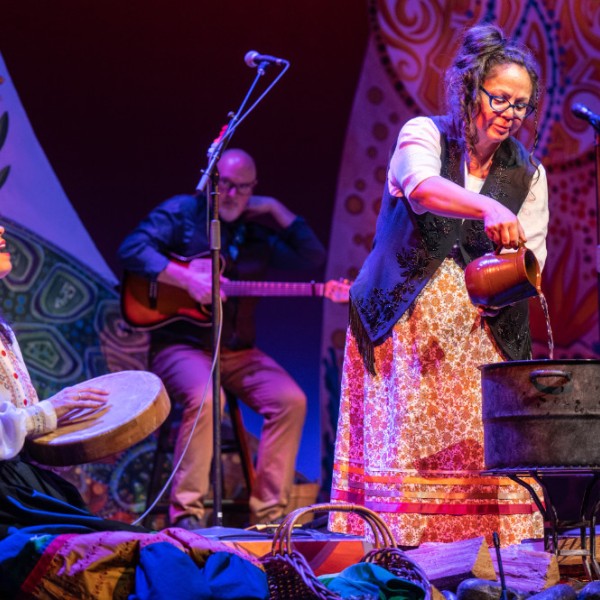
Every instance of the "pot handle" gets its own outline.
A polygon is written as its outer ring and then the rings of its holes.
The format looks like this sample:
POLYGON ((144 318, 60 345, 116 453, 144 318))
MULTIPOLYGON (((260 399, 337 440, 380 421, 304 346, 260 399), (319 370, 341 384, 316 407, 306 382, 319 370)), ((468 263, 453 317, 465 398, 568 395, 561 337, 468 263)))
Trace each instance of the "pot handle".
POLYGON ((560 370, 546 369, 539 369, 531 372, 529 376, 531 383, 540 391, 546 393, 560 394, 564 390, 564 386, 572 380, 572 373, 560 370), (563 383, 552 385, 543 385, 540 380, 546 377, 551 377, 564 379, 563 383))

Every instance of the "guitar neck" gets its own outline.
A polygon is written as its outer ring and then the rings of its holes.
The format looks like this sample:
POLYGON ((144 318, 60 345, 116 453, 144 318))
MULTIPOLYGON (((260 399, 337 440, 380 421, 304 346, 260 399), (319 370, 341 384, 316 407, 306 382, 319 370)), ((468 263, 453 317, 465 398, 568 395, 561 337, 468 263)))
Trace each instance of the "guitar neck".
POLYGON ((231 281, 222 283, 222 288, 226 295, 231 296, 252 296, 256 297, 279 296, 307 296, 320 297, 324 296, 325 284, 314 282, 307 283, 301 282, 266 282, 244 281, 231 281))
MULTIPOLYGON (((209 312, 195 300, 182 288, 159 282, 153 282, 146 278, 126 271, 121 290, 121 309, 125 321, 133 327, 144 329, 155 329, 173 321, 181 319, 195 322, 201 326, 206 326, 210 324, 209 312)), ((221 286, 224 293, 230 297, 241 296, 292 296, 325 297, 336 303, 347 303, 349 299, 349 283, 345 281, 320 283, 239 281, 224 281, 221 286)))

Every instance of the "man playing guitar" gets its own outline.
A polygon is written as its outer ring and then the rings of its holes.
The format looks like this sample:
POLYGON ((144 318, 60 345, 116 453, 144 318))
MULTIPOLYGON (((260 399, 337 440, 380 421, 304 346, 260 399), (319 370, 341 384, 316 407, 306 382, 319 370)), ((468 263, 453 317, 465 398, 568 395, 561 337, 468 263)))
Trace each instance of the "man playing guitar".
MULTIPOLYGON (((227 297, 222 291, 224 301, 220 375, 222 387, 233 393, 264 417, 256 467, 256 475, 250 499, 251 520, 255 523, 272 522, 285 514, 293 483, 295 464, 306 412, 306 396, 289 374, 271 358, 255 346, 255 298, 248 296, 227 297)), ((252 195, 257 182, 255 162, 244 150, 231 149, 224 152, 218 163, 222 253, 224 261, 223 282, 239 280, 261 281, 270 267, 290 269, 310 269, 322 266, 326 251, 310 227, 275 198, 252 195)), ((119 257, 123 268, 136 276, 184 290, 199 305, 211 304, 211 272, 205 266, 205 259, 192 259, 187 265, 171 256, 191 258, 209 251, 207 220, 209 216, 206 197, 200 194, 175 196, 156 207, 126 238, 119 249, 119 257)), ((212 339, 210 328, 181 320, 173 320, 151 330, 150 369, 163 380, 172 402, 182 404, 183 412, 175 447, 174 464, 179 461, 192 430, 210 372, 212 339)), ((212 449, 212 391, 209 384, 207 396, 188 448, 173 481, 170 500, 170 520, 173 525, 195 530, 205 525, 204 499, 209 490, 212 449)))

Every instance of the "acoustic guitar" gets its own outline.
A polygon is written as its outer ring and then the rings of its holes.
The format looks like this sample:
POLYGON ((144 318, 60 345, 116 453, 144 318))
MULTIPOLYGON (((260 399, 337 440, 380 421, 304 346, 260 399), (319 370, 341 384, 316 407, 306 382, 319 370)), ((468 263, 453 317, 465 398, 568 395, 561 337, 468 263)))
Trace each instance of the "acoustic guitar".
MULTIPOLYGON (((124 319, 130 326, 141 329, 155 329, 177 320, 186 320, 201 326, 210 326, 212 322, 210 308, 194 300, 184 289, 149 279, 129 272, 125 272, 121 288, 121 311, 124 319)), ((221 287, 227 297, 243 296, 262 297, 324 297, 336 303, 345 303, 349 301, 349 290, 351 283, 347 280, 331 280, 325 283, 311 282, 287 282, 237 281, 221 282, 221 287)), ((185 266, 190 262, 176 261, 185 266)))

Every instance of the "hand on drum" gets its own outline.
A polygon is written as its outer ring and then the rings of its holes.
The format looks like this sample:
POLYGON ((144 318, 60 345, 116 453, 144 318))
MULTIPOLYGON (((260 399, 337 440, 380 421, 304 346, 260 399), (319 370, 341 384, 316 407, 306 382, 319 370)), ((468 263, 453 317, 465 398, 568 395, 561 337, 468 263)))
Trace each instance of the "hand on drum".
POLYGON ((68 421, 75 416, 80 417, 83 410, 87 409, 90 411, 96 410, 106 404, 108 397, 108 391, 97 388, 85 388, 69 387, 62 390, 47 400, 53 405, 56 412, 58 421, 61 424, 68 421))

